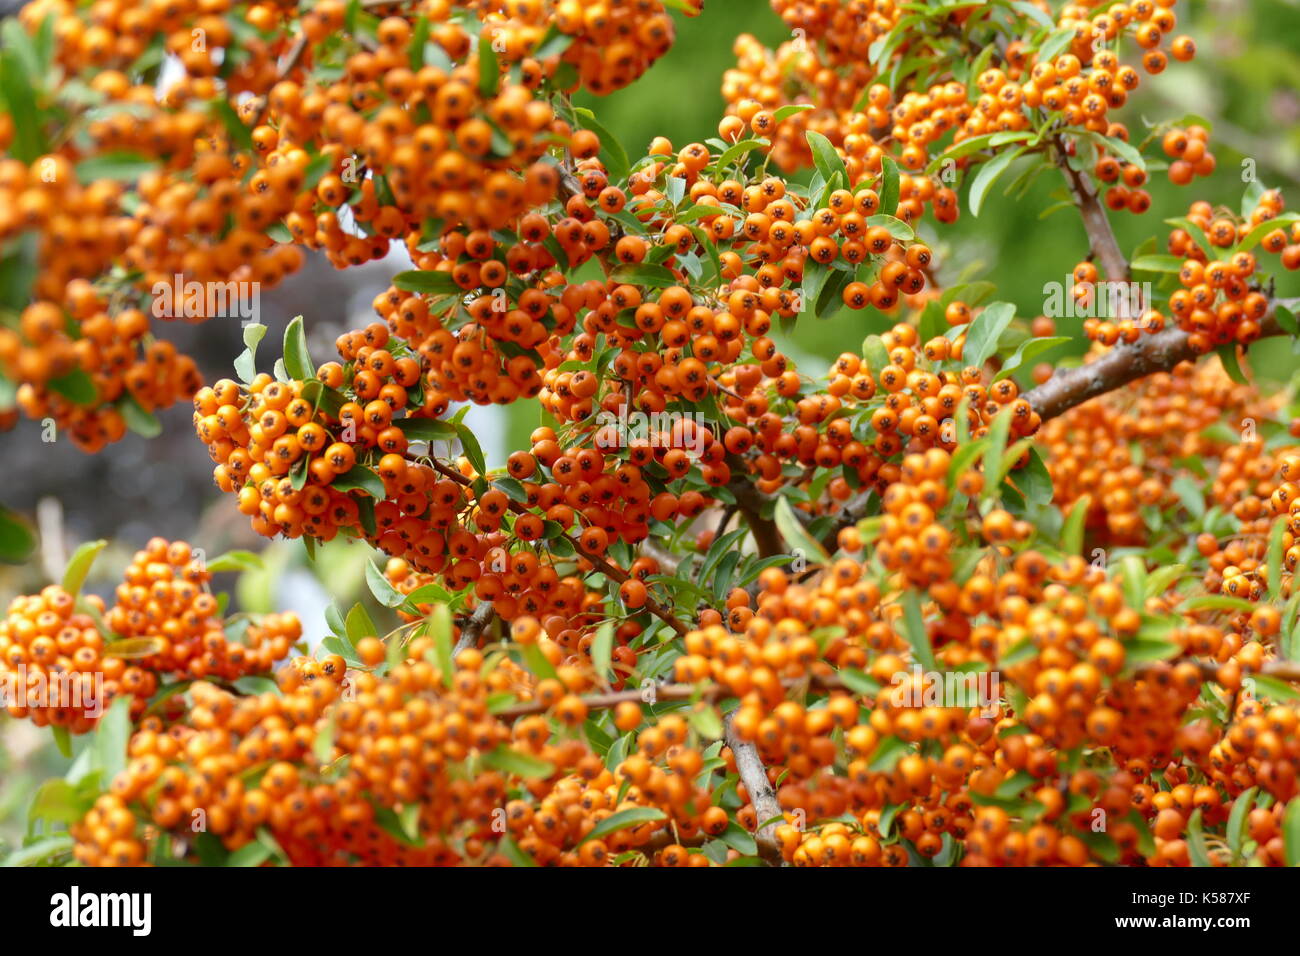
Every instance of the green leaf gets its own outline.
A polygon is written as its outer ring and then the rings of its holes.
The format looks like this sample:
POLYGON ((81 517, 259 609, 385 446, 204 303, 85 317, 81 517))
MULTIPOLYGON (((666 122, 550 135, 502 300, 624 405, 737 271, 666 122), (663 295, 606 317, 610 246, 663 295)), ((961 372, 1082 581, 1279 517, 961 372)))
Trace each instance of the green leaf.
POLYGON ((502 772, 525 778, 547 778, 555 772, 555 766, 551 763, 535 756, 517 751, 503 744, 482 756, 483 764, 502 772))
POLYGON ((610 666, 614 635, 614 621, 606 620, 599 626, 591 646, 591 656, 594 670, 598 678, 603 681, 607 679, 610 666))
POLYGON ((1039 649, 1032 637, 1026 637, 1010 646, 1005 653, 998 655, 998 665, 1003 668, 1010 667, 1034 657, 1038 654, 1039 649))
MULTIPOLYGON (((1054 490, 1050 473, 1036 448, 1029 447, 1029 462, 1027 466, 1011 475, 1012 480, 1022 492, 1029 504, 1046 505, 1051 502, 1054 490)), ((1028 439, 1016 444, 1018 449, 1028 439)))
POLYGON ((344 624, 347 637, 353 646, 364 637, 377 636, 377 630, 363 604, 356 603, 348 614, 344 624))
POLYGON ((373 561, 367 561, 365 567, 365 578, 371 594, 385 607, 396 608, 405 603, 407 597, 391 585, 373 561))
POLYGON ((65 591, 74 597, 78 594, 95 560, 107 545, 107 540, 100 539, 92 542, 85 542, 77 548, 70 559, 63 575, 62 586, 65 591))
POLYGON ((267 327, 260 323, 253 323, 244 327, 242 336, 245 346, 245 351, 234 361, 234 367, 241 380, 246 384, 250 383, 256 375, 255 356, 258 345, 267 332, 267 327))
POLYGON ((469 461, 477 474, 484 475, 487 470, 485 459, 480 444, 470 428, 462 423, 458 423, 454 426, 460 440, 465 456, 469 461))
POLYGON ((24 520, 17 514, 0 505, 0 561, 12 564, 24 563, 36 549, 36 536, 24 520))
MULTIPOLYGON (((13 121, 13 139, 7 151, 17 159, 29 165, 49 151, 43 132, 44 126, 41 115, 38 111, 36 93, 31 81, 32 71, 22 61, 22 57, 16 48, 0 49, 0 94, 13 121)), ((27 37, 26 31, 19 29, 16 33, 23 38, 27 37)))
POLYGON ((1279 303, 1274 306, 1274 316, 1280 327, 1288 334, 1294 336, 1300 335, 1300 323, 1293 312, 1288 308, 1279 303))
POLYGON ((303 381, 313 378, 315 374, 315 367, 307 347, 303 324, 303 318, 300 314, 288 324, 284 335, 283 348, 283 357, 285 370, 292 379, 303 381))
POLYGON ((1071 25, 1056 28, 1048 35, 1038 49, 1038 62, 1046 62, 1051 60, 1067 49, 1073 41, 1076 31, 1075 27, 1071 25))
POLYGON ((962 361, 971 366, 980 367, 996 350, 1000 337, 1015 316, 1015 305, 1005 302, 995 302, 987 305, 973 320, 967 330, 962 361))
POLYGON ((429 39, 431 29, 428 17, 422 14, 417 18, 413 31, 408 50, 408 63, 411 70, 417 73, 425 64, 425 47, 429 39))
POLYGON ((1170 487, 1190 515, 1198 521, 1205 517, 1206 507, 1202 486, 1189 476, 1184 474, 1178 476, 1171 482, 1170 487))
POLYGON ((162 431, 162 425, 158 418, 152 413, 146 410, 132 394, 126 392, 115 404, 129 429, 133 432, 147 438, 157 437, 162 431))
POLYGON ((449 422, 437 419, 408 417, 395 421, 393 424, 400 429, 409 441, 448 441, 457 438, 457 431, 455 426, 449 422))
POLYGON ((1240 859, 1243 842, 1243 834, 1247 818, 1254 804, 1258 791, 1258 787, 1251 787, 1238 796, 1234 803, 1227 822, 1225 836, 1227 844, 1235 860, 1240 859))
POLYGON ((259 840, 252 840, 230 854, 226 862, 227 866, 240 868, 260 866, 272 857, 274 851, 267 845, 259 840))
POLYGON ((898 737, 894 736, 889 736, 882 739, 873 752, 868 764, 868 769, 873 772, 891 772, 901 758, 910 751, 910 746, 898 737))
POLYGON ((599 822, 583 839, 582 843, 592 839, 602 838, 608 834, 644 823, 666 819, 665 813, 655 808, 649 807, 632 807, 612 814, 599 822))
POLYGON ((539 866, 531 856, 522 850, 514 840, 508 835, 503 835, 498 844, 498 851, 509 860, 514 867, 533 868, 539 866))
POLYGON ((724 728, 722 719, 716 707, 706 706, 690 712, 689 717, 690 726, 703 738, 709 740, 720 740, 724 734, 724 728))
POLYGON ((757 138, 749 138, 736 142, 720 155, 715 165, 719 170, 725 170, 738 160, 753 151, 761 149, 769 145, 765 139, 757 138))
POLYGON ((452 595, 438 584, 431 583, 416 588, 406 596, 406 606, 412 610, 423 604, 448 603, 452 602, 452 595))
POLYGON ((1062 532, 1061 544, 1063 552, 1068 555, 1077 555, 1082 553, 1085 520, 1091 505, 1091 496, 1086 494, 1077 498, 1065 521, 1062 532))
POLYGON ((800 104, 789 104, 779 107, 773 114, 776 122, 779 123, 799 112, 814 109, 814 105, 809 103, 804 103, 800 104))
POLYGON ((729 821, 727 828, 718 838, 721 843, 741 854, 742 857, 751 857, 756 856, 758 850, 756 841, 752 834, 733 821, 729 821))
POLYGON ((539 61, 562 55, 572 43, 573 37, 560 31, 553 23, 541 39, 531 55, 539 61))
POLYGON ((1125 163, 1131 164, 1145 171, 1146 167, 1146 162, 1140 151, 1129 143, 1117 137, 1104 136, 1090 131, 1086 134, 1105 149, 1114 154, 1125 163))
POLYGON ((425 271, 419 270, 409 270, 396 274, 391 283, 399 290, 436 295, 444 295, 462 292, 449 272, 434 270, 425 271))
POLYGON ((889 363, 888 352, 879 335, 870 335, 863 341, 862 352, 868 367, 873 373, 877 373, 889 363))
POLYGON ((500 67, 497 55, 493 48, 492 43, 491 31, 485 29, 479 37, 478 48, 478 83, 480 95, 485 99, 491 99, 495 97, 500 80, 500 67))
POLYGON ((330 486, 338 491, 361 490, 377 501, 381 501, 387 496, 382 479, 371 469, 363 465, 357 464, 347 471, 335 477, 330 486))
POLYGON ((1018 12, 1033 19, 1043 27, 1049 30, 1055 29, 1055 21, 1046 13, 1033 4, 1022 0, 1014 0, 1009 5, 1018 12))
POLYGON ((897 210, 900 192, 900 174, 897 163, 887 156, 882 159, 882 169, 880 177, 880 207, 883 213, 891 215, 895 214, 897 210))
POLYGON ((323 721, 313 741, 312 752, 318 763, 323 765, 328 763, 332 754, 335 738, 335 723, 332 715, 323 721))
POLYGON ((266 337, 266 326, 260 323, 252 323, 244 326, 243 331, 243 341, 245 349, 256 349, 257 345, 262 339, 266 337))
POLYGON ((868 228, 876 226, 882 226, 887 229, 895 240, 902 241, 910 241, 915 239, 915 233, 910 225, 894 216, 885 214, 879 214, 868 217, 865 224, 868 228))
POLYGON ((1223 369, 1234 382, 1245 385, 1250 384, 1241 367, 1237 353, 1237 344, 1233 342, 1219 347, 1215 350, 1223 369))
POLYGON ((678 280, 667 267, 660 265, 642 263, 638 264, 621 264, 610 273, 610 279, 615 282, 652 288, 666 288, 677 284, 678 280))
POLYGON ((924 622, 918 595, 915 591, 909 590, 901 597, 904 610, 903 623, 904 635, 912 649, 914 658, 929 671, 937 671, 937 665, 924 622))
POLYGON ((1282 597, 1281 593, 1284 544, 1284 536, 1287 531, 1287 521, 1283 518, 1276 519, 1270 529, 1267 550, 1267 569, 1270 600, 1275 603, 1281 603, 1282 597))
POLYGON ((802 550, 809 560, 818 563, 828 563, 829 556, 819 541, 808 532, 796 514, 788 497, 778 496, 775 502, 774 519, 778 530, 784 542, 792 551, 802 550))
POLYGON ((1293 797, 1289 803, 1283 818, 1283 833, 1285 860, 1288 867, 1300 867, 1300 798, 1293 797))
POLYGON ((224 553, 209 561, 206 566, 208 571, 215 573, 234 571, 250 571, 261 570, 266 566, 261 556, 253 552, 245 550, 233 550, 224 553))
POLYGON ((1185 230, 1202 250, 1208 253, 1213 247, 1204 231, 1199 225, 1184 217, 1176 217, 1163 220, 1167 224, 1185 230))
POLYGON ((99 180, 109 180, 121 182, 135 182, 143 175, 154 170, 157 166, 157 160, 130 153, 117 152, 93 156, 77 163, 75 170, 79 182, 86 184, 99 180))
POLYGON ((1300 691, 1285 681, 1270 675, 1258 674, 1252 674, 1243 679, 1253 682, 1254 694, 1258 697, 1267 698, 1279 703, 1287 703, 1300 701, 1300 691))
POLYGON ((984 456, 984 481, 983 496, 985 500, 991 500, 998 495, 1008 461, 1009 451, 1006 446, 1012 416, 1009 410, 1005 408, 993 418, 987 437, 989 444, 984 456))
POLYGON ((1192 864, 1196 867, 1209 867, 1214 866, 1209 856, 1203 829, 1203 809, 1198 807, 1191 816, 1188 823, 1188 849, 1192 864))
POLYGON ((106 644, 103 651, 103 657, 116 657, 124 659, 141 659, 165 652, 167 645, 166 641, 160 637, 140 637, 111 641, 106 644))
POLYGON ((52 728, 53 735, 57 748, 62 756, 69 759, 72 755, 70 734, 66 726, 55 725, 52 728))
POLYGON ((801 283, 799 295, 799 303, 800 307, 798 315, 816 315, 816 307, 832 270, 828 266, 812 261, 806 263, 801 283))
POLYGON ((321 646, 329 653, 338 654, 346 659, 351 665, 358 666, 363 664, 352 643, 345 638, 331 634, 322 639, 321 646))
MULTIPOLYGON (((724 556, 738 547, 739 543, 749 532, 747 526, 727 533, 713 542, 702 563, 695 579, 706 586, 711 580, 712 574, 724 556)), ((715 593, 724 598, 726 596, 715 588, 715 593)))
POLYGON ((1178 256, 1158 254, 1152 254, 1136 257, 1131 263, 1131 270, 1136 271, 1144 271, 1176 274, 1181 271, 1184 259, 1178 256))
POLYGON ((1056 346, 1073 341, 1069 337, 1061 336, 1030 338, 1022 342, 1015 352, 1003 365, 993 378, 994 383, 1010 376, 1028 362, 1034 359, 1038 355, 1056 346))
POLYGON ((444 603, 434 606, 425 632, 432 638, 434 659, 441 673, 444 685, 449 688, 454 684, 455 668, 453 657, 452 626, 450 607, 444 603))
POLYGON ((628 177, 630 166, 626 150, 614 135, 596 120, 594 113, 589 109, 582 107, 576 107, 573 112, 582 119, 580 125, 596 133, 601 142, 600 158, 605 166, 610 183, 624 182, 628 177))
POLYGON ((831 182, 835 173, 840 174, 846 187, 850 181, 846 165, 834 146, 827 137, 820 133, 811 130, 806 133, 806 138, 812 152, 815 166, 827 183, 831 182))
POLYGON ((1161 595, 1166 591, 1187 572, 1187 567, 1184 563, 1159 567, 1147 575, 1143 599, 1161 595))
POLYGON ((63 779, 53 778, 46 781, 37 789, 28 812, 28 820, 70 824, 78 823, 93 806, 94 797, 63 779))
POLYGON ((1248 251, 1256 245, 1267 235, 1275 229, 1285 227, 1300 221, 1300 214, 1294 213, 1286 213, 1260 223, 1251 229, 1237 244, 1236 249, 1243 251, 1248 251))
POLYGON ((102 715, 96 727, 91 745, 93 752, 93 764, 101 773, 101 779, 107 783, 112 781, 127 765, 127 748, 132 729, 130 710, 132 698, 129 694, 113 699, 106 713, 102 715))
POLYGON ((873 677, 859 670, 851 668, 845 668, 839 672, 839 676, 844 685, 855 693, 867 696, 875 696, 881 689, 882 685, 873 677))
POLYGON ((5 858, 2 865, 6 867, 30 867, 55 856, 72 852, 73 840, 68 834, 64 833, 39 840, 27 846, 15 850, 5 858))
POLYGON ((976 466, 983 457, 989 446, 988 436, 960 444, 953 455, 950 463, 948 475, 948 484, 950 488, 954 486, 961 474, 976 466))
POLYGON ((47 387, 61 395, 77 405, 86 406, 92 405, 98 400, 98 391, 89 375, 82 368, 76 368, 64 375, 47 381, 47 387))
POLYGON ((995 147, 1013 142, 1021 142, 1032 139, 1034 135, 1030 130, 983 134, 965 139, 950 147, 931 161, 926 170, 927 174, 933 175, 944 167, 945 163, 959 159, 990 147, 995 147))
MULTIPOLYGON (((399 816, 391 807, 376 804, 373 798, 369 798, 375 809, 375 823, 388 834, 401 843, 408 846, 421 847, 425 844, 418 832, 418 817, 412 817, 404 811, 403 816, 399 816)), ((418 808, 418 804, 409 805, 418 808)))
POLYGON ((1210 595, 1206 594, 1189 598, 1179 606, 1179 610, 1185 612, 1197 610, 1228 610, 1240 613, 1248 613, 1254 610, 1255 605, 1246 600, 1225 595, 1210 595))
POLYGON ((540 680, 551 679, 557 676, 554 666, 549 661, 539 647, 535 644, 526 644, 520 650, 528 669, 540 680))
POLYGON ((225 127, 232 144, 240 151, 252 154, 255 150, 251 130, 245 125, 232 105, 223 97, 219 97, 211 102, 210 107, 212 111, 225 127))
POLYGON ((969 201, 971 215, 977 217, 988 191, 1010 164, 1024 152, 1026 148, 1022 147, 1013 150, 1009 149, 999 153, 990 160, 980 166, 970 188, 969 201))
POLYGON ((1120 573, 1126 601, 1131 608, 1141 608, 1145 597, 1147 580, 1145 564, 1142 558, 1133 554, 1127 554, 1120 560, 1120 573))

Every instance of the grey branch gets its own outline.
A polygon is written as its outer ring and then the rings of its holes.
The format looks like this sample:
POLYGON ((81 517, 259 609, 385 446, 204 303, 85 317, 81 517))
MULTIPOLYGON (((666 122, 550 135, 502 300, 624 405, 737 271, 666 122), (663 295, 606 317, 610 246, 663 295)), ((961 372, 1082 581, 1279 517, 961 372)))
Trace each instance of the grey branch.
POLYGON ((733 753, 740 776, 755 810, 759 826, 755 833, 759 855, 770 864, 779 865, 783 863, 779 844, 775 835, 776 824, 770 821, 781 816, 782 812, 775 793, 768 779, 767 771, 754 744, 740 739, 733 727, 734 712, 725 716, 725 742, 733 753))

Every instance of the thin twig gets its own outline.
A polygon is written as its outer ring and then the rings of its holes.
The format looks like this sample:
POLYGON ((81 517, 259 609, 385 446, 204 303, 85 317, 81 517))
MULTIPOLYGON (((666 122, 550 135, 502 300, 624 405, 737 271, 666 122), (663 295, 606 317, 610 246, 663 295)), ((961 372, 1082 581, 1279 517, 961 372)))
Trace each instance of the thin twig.
POLYGON ((1069 165, 1064 145, 1059 135, 1056 139, 1056 157, 1058 167, 1062 170, 1075 203, 1080 212, 1094 258, 1099 261, 1109 280, 1116 281, 1128 280, 1129 264, 1118 244, 1099 193, 1091 189, 1083 176, 1069 165))

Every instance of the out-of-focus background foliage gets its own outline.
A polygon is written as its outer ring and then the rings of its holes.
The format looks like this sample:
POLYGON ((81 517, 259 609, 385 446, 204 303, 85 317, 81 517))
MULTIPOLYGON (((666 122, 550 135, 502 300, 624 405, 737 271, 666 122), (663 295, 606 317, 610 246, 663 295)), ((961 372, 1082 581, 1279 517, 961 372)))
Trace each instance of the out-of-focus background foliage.
MULTIPOLYGON (((79 542, 101 537, 110 540, 86 587, 107 596, 132 551, 154 534, 187 540, 210 556, 235 547, 264 551, 264 570, 219 576, 217 584, 233 591, 232 610, 297 610, 313 643, 323 633, 322 610, 330 600, 344 610, 365 593, 362 568, 369 550, 342 541, 320 549, 313 564, 298 541, 264 544, 211 481, 211 462, 192 432, 187 406, 163 414, 164 434, 151 442, 135 435, 90 458, 63 439, 45 443, 39 423, 25 421, 0 439, 7 476, 2 501, 37 524, 42 540, 37 557, 25 567, 0 567, 0 603, 59 579, 67 556, 79 542)), ((1131 251, 1150 236, 1168 233, 1162 219, 1181 215, 1200 197, 1237 210, 1244 190, 1243 163, 1250 160, 1264 186, 1281 186, 1293 206, 1300 198, 1300 0, 1179 0, 1179 28, 1198 42, 1197 60, 1149 78, 1121 113, 1135 140, 1145 137, 1148 125, 1198 115, 1210 121, 1217 173, 1180 189, 1159 172, 1152 175, 1153 209, 1145 216, 1112 215, 1122 247, 1131 251)), ((667 135, 677 147, 713 136, 724 106, 719 89, 723 72, 734 64, 731 46, 736 34, 751 33, 773 46, 790 35, 765 0, 706 0, 704 14, 690 21, 679 17, 676 46, 639 83, 608 98, 580 97, 636 157, 654 135, 667 135)), ((978 220, 965 214, 954 227, 921 226, 921 235, 936 251, 941 281, 987 278, 1026 320, 1042 312, 1046 282, 1061 282, 1088 250, 1082 228, 1071 209, 1039 217, 1060 198, 1061 178, 1048 171, 1018 201, 991 194, 978 220)), ((390 261, 341 274, 319 260, 262 298, 262 321, 270 326, 259 365, 268 369, 285 326, 294 315, 305 315, 313 356, 323 362, 341 331, 374 320, 368 302, 405 263, 396 256, 390 261)), ((19 833, 35 783, 67 769, 46 732, 0 716, 0 841, 19 833)), ((808 375, 823 375, 827 361, 894 322, 877 313, 847 313, 802 323, 782 346, 808 375)), ((209 380, 231 374, 231 363, 243 347, 238 319, 159 330, 197 358, 209 380)), ((509 408, 473 409, 469 419, 491 464, 500 465, 510 450, 527 446, 527 434, 540 422, 536 403, 523 402, 509 408)), ((1264 388, 1285 388, 1298 364, 1287 343, 1274 340, 1252 349, 1251 365, 1264 388)), ((1062 319, 1057 333, 1076 337, 1055 355, 1083 353, 1078 320, 1062 319)), ((1300 276, 1282 275, 1278 293, 1300 295, 1300 276)), ((1014 182, 1015 169, 1000 181, 1014 182)))

